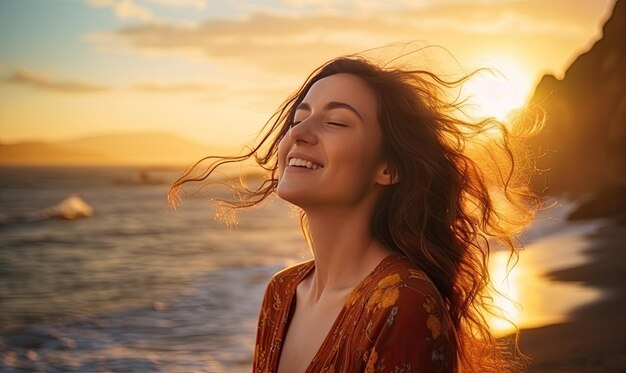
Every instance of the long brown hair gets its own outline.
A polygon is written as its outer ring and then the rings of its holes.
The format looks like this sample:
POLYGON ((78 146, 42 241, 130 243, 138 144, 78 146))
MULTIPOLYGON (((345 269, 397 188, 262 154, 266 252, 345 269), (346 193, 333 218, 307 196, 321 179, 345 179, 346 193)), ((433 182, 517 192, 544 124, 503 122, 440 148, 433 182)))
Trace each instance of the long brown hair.
MULTIPOLYGON (((528 189, 532 160, 521 140, 539 128, 536 122, 510 127, 492 118, 475 121, 462 119, 463 102, 448 99, 445 90, 460 86, 470 75, 449 82, 428 71, 378 65, 361 56, 352 55, 331 60, 314 71, 299 90, 286 100, 266 125, 256 146, 239 156, 207 157, 192 165, 172 186, 167 199, 175 207, 180 198, 181 187, 185 182, 205 180, 217 167, 229 163, 245 161, 252 157, 266 172, 265 179, 254 189, 244 184, 232 186, 238 197, 220 201, 233 210, 257 205, 275 192, 277 186, 278 144, 288 131, 298 105, 315 82, 332 74, 347 73, 360 77, 374 90, 378 103, 378 119, 383 135, 383 155, 391 166, 392 176, 397 175, 400 181, 386 188, 376 206, 372 226, 375 236, 392 249, 403 254, 430 277, 445 301, 455 333, 455 341, 463 371, 477 372, 502 371, 507 367, 513 368, 521 359, 511 359, 513 353, 506 354, 488 329, 484 311, 493 311, 493 302, 487 290, 491 287, 487 261, 494 245, 508 248, 511 259, 515 259, 519 246, 514 237, 532 221, 539 200, 528 189), (208 160, 212 162, 200 176, 190 176, 200 163, 208 160)), ((309 242, 305 213, 301 211, 302 230, 309 242)))

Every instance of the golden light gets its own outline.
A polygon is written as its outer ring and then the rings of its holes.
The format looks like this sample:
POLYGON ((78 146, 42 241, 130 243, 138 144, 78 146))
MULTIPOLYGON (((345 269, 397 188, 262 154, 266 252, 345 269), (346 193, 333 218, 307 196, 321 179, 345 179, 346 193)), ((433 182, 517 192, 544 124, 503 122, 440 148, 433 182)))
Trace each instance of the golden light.
POLYGON ((462 96, 468 98, 468 114, 476 118, 493 117, 499 120, 506 121, 507 117, 511 111, 522 107, 525 103, 530 92, 533 81, 530 73, 524 68, 516 62, 504 58, 500 58, 496 61, 492 61, 488 67, 490 71, 482 71, 474 76, 463 85, 462 96))
POLYGON ((507 267, 509 256, 508 252, 499 251, 494 253, 490 260, 489 266, 492 284, 496 292, 490 294, 493 299, 493 303, 498 309, 496 311, 499 315, 486 315, 489 326, 493 334, 497 336, 502 336, 515 331, 515 325, 519 326, 522 314, 521 313, 522 307, 518 302, 520 297, 519 280, 520 267, 516 266, 509 270, 507 267))
POLYGON ((508 251, 497 251, 490 257, 489 267, 492 284, 497 291, 489 294, 497 308, 495 311, 501 318, 488 313, 484 315, 491 331, 497 338, 515 332, 515 328, 532 328, 567 321, 571 310, 584 304, 599 300, 604 294, 598 290, 576 283, 552 281, 545 274, 549 272, 580 265, 587 260, 584 253, 588 243, 584 235, 579 232, 574 231, 545 237, 528 245, 520 254, 518 262, 512 268, 508 265, 509 255, 508 251))

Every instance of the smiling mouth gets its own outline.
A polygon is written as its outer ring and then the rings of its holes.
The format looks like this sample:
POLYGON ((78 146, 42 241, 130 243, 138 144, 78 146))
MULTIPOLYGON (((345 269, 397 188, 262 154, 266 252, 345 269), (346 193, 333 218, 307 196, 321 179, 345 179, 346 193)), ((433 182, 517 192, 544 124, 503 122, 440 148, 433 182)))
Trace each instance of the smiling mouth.
POLYGON ((288 164, 290 166, 305 168, 312 169, 314 170, 319 168, 323 168, 323 166, 313 162, 300 158, 294 157, 289 159, 288 164))

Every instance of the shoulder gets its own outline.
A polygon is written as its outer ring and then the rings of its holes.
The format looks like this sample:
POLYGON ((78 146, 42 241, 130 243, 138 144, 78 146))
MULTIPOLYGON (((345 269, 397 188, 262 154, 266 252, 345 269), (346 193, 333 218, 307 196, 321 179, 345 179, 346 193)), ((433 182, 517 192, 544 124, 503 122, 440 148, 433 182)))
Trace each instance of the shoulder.
POLYGON ((274 274, 270 280, 268 285, 268 289, 279 287, 280 288, 287 286, 290 284, 299 282, 310 270, 314 264, 313 258, 304 262, 298 263, 287 267, 281 270, 274 274))
POLYGON ((298 277, 303 275, 311 269, 314 264, 314 258, 306 261, 289 266, 279 271, 273 275, 271 281, 282 281, 294 277, 298 277))
POLYGON ((262 313, 273 312, 279 312, 284 309, 285 306, 288 306, 287 301, 295 291, 298 284, 310 269, 313 264, 312 260, 296 264, 283 269, 273 275, 266 287, 262 305, 262 313))
POLYGON ((368 294, 364 298, 364 341, 361 345, 366 346, 367 372, 385 372, 406 371, 449 372, 454 371, 456 355, 456 347, 453 327, 446 304, 436 287, 424 272, 405 259, 395 261, 384 268, 374 280, 368 294))
POLYGON ((433 282, 424 271, 415 266, 407 258, 398 255, 375 277, 373 282, 372 291, 376 301, 382 301, 382 307, 392 303, 431 299, 433 297, 435 302, 443 303, 443 300, 437 288, 433 282), (375 297, 383 294, 387 294, 386 299, 379 299, 375 297))
POLYGON ((391 327, 398 325, 403 325, 402 327, 418 328, 434 339, 438 339, 441 334, 448 334, 450 327, 446 304, 436 287, 424 271, 411 264, 408 259, 399 257, 378 274, 374 280, 364 305, 366 313, 375 325, 391 327))

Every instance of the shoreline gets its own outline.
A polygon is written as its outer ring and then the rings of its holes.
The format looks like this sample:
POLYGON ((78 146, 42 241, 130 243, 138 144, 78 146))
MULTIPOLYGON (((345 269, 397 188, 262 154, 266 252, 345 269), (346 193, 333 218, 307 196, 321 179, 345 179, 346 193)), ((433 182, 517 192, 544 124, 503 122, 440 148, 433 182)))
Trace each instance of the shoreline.
POLYGON ((624 284, 626 277, 626 249, 624 248, 626 240, 626 221, 614 219, 587 236, 591 245, 584 252, 588 259, 585 263, 574 267, 549 272, 546 276, 548 280, 556 282, 576 282, 597 288, 606 294, 600 300, 575 308, 568 316, 568 321, 535 328, 520 329, 520 350, 531 358, 530 371, 543 373, 562 372, 623 372, 626 368, 626 329, 623 314, 626 310, 626 303, 624 297, 624 284))

